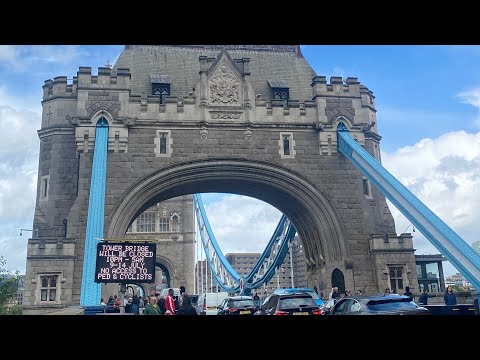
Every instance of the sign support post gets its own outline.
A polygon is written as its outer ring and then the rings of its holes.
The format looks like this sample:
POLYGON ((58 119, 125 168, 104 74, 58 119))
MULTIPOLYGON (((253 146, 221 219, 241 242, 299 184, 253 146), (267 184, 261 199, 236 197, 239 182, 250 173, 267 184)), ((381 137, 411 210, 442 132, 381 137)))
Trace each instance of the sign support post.
POLYGON ((124 314, 125 312, 125 305, 124 307, 125 300, 126 284, 124 283, 120 283, 120 288, 119 292, 121 304, 120 309, 120 313, 124 314))

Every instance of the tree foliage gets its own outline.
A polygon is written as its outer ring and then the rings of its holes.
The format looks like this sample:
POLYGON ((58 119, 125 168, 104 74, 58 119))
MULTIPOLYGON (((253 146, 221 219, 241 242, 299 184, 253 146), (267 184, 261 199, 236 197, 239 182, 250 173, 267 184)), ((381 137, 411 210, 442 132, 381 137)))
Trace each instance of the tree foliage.
POLYGON ((6 261, 3 256, 0 256, 0 315, 8 315, 21 314, 21 307, 17 305, 11 306, 7 306, 8 301, 16 296, 17 291, 19 286, 19 273, 17 270, 13 275, 9 271, 4 268, 6 261))

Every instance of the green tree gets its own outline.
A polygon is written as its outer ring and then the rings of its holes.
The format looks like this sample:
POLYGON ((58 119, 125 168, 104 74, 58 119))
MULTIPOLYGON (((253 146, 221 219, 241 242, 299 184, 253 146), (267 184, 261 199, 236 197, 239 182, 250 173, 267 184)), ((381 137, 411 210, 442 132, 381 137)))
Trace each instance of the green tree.
POLYGON ((4 268, 6 261, 3 256, 0 256, 0 315, 17 315, 21 314, 21 307, 17 305, 11 306, 7 306, 7 302, 15 296, 17 292, 19 285, 19 272, 17 271, 12 275, 9 271, 4 268))

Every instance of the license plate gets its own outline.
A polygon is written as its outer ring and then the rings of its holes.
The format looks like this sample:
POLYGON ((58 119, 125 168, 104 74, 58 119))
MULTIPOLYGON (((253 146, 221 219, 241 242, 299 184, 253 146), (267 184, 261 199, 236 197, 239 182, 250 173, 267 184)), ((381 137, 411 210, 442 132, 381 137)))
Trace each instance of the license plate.
POLYGON ((214 306, 210 306, 206 308, 209 310, 215 310, 218 308, 214 306))
POLYGON ((247 314, 251 314, 251 311, 240 311, 240 315, 247 314))
POLYGON ((293 315, 308 315, 308 312, 293 312, 293 315))

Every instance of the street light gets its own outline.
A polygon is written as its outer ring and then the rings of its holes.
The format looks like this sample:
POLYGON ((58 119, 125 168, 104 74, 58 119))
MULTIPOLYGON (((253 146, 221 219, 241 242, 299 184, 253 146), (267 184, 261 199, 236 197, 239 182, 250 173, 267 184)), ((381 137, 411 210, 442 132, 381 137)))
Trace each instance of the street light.
POLYGON ((405 233, 411 225, 411 228, 412 226, 413 232, 415 232, 415 228, 413 224, 408 225, 407 228, 402 232, 405 233))
POLYGON ((36 229, 25 229, 21 228, 20 231, 20 236, 22 236, 22 231, 28 231, 32 232, 33 235, 33 232, 36 232, 36 238, 40 237, 38 235, 38 228, 36 229))

